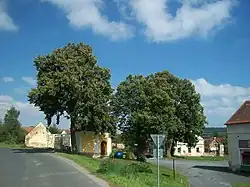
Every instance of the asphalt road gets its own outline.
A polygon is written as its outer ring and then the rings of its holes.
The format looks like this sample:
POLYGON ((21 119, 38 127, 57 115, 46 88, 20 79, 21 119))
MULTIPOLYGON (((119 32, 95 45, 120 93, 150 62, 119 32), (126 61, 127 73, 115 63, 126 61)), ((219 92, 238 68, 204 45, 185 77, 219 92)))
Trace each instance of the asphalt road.
MULTIPOLYGON (((202 161, 180 160, 176 160, 175 163, 177 171, 182 174, 188 177, 191 187, 230 187, 235 183, 249 183, 250 185, 250 176, 244 173, 238 174, 233 173, 229 170, 227 161, 202 161)), ((170 168, 172 168, 173 164, 172 160, 160 160, 160 165, 166 166, 170 168)), ((154 160, 150 160, 150 162, 156 163, 156 161, 154 160)))
POLYGON ((22 150, 17 150, 5 148, 0 148, 0 187, 101 187, 107 185, 97 181, 97 179, 92 178, 71 163, 71 162, 59 157, 52 153, 22 150))

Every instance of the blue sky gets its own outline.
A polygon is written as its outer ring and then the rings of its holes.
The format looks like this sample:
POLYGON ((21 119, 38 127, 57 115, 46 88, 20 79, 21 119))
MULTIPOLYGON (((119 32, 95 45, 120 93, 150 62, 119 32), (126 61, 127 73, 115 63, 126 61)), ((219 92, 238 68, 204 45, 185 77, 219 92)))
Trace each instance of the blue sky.
MULTIPOLYGON (((2 118, 7 108, 14 104, 21 112, 20 120, 24 126, 33 125, 43 120, 44 115, 27 102, 27 91, 36 85, 36 72, 32 62, 36 56, 48 53, 57 47, 61 47, 70 42, 83 42, 92 46, 100 65, 111 69, 112 77, 112 83, 114 87, 129 74, 146 74, 167 70, 179 77, 191 79, 202 98, 202 102, 210 126, 223 126, 224 123, 243 101, 250 98, 250 76, 249 72, 250 58, 250 25, 248 21, 250 4, 248 0, 135 0, 0 0, 0 48, 1 54, 0 83, 0 118, 2 118)), ((66 128, 69 124, 64 120, 61 125, 66 128)))

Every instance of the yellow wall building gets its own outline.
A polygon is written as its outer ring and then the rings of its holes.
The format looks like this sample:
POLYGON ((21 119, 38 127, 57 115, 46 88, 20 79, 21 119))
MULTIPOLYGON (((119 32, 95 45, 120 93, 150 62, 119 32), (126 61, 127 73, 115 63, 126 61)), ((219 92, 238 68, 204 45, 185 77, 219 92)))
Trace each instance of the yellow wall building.
POLYGON ((105 156, 109 156, 112 151, 112 141, 109 133, 99 134, 95 134, 94 132, 86 131, 88 132, 79 131, 81 132, 76 132, 76 140, 79 154, 80 153, 81 153, 89 155, 95 157, 105 156))

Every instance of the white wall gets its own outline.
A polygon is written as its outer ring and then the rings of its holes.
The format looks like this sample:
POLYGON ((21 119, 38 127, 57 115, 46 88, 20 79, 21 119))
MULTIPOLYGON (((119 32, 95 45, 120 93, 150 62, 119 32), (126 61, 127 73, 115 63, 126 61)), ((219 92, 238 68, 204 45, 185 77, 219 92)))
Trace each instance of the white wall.
POLYGON ((237 124, 227 125, 228 143, 228 147, 229 159, 232 163, 232 169, 239 169, 241 164, 241 159, 239 145, 239 140, 250 140, 250 123, 245 123, 247 124, 237 124))
POLYGON ((44 148, 48 147, 48 143, 51 143, 48 141, 50 133, 48 132, 47 131, 46 127, 41 123, 39 123, 36 127, 25 136, 25 145, 28 147, 44 148))
POLYGON ((112 140, 109 133, 105 133, 105 137, 107 138, 107 155, 110 155, 112 152, 112 140))
POLYGON ((177 142, 177 146, 176 144, 174 155, 179 156, 202 156, 204 153, 204 139, 202 137, 198 137, 198 141, 199 140, 195 147, 193 147, 191 148, 191 152, 188 151, 188 147, 187 143, 179 142, 177 142), (181 150, 181 152, 178 152, 178 148, 182 149, 181 150), (199 148, 199 152, 197 152, 197 148, 199 148))

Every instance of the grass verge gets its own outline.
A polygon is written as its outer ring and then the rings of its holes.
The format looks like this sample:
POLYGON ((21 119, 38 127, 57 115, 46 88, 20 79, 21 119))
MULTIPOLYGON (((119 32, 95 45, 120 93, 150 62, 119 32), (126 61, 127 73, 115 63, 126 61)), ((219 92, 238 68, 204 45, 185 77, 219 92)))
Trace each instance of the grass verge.
POLYGON ((168 159, 185 160, 196 160, 203 161, 201 160, 206 161, 221 161, 226 160, 229 158, 226 156, 184 156, 182 157, 177 156, 170 158, 165 158, 168 159))
POLYGON ((4 142, 0 142, 0 148, 14 148, 19 149, 24 148, 22 149, 26 148, 24 144, 8 144, 4 142))
MULTIPOLYGON (((134 161, 119 159, 115 159, 113 165, 109 167, 108 172, 102 173, 98 172, 100 166, 104 161, 100 159, 95 159, 88 157, 79 155, 75 155, 62 153, 56 153, 59 155, 72 160, 78 164, 82 166, 93 174, 105 180, 109 183, 111 187, 157 187, 157 166, 149 164, 149 166, 153 173, 141 172, 130 172, 131 170, 130 164, 139 162, 134 161), (122 173, 120 168, 125 168, 130 170, 125 171, 126 175, 123 175, 124 171, 122 173), (130 167, 123 167, 128 166, 130 167)), ((187 187, 189 186, 187 178, 176 173, 176 177, 174 180, 173 174, 171 169, 164 167, 160 167, 160 176, 161 186, 182 187, 187 187)))
POLYGON ((234 184, 233 187, 250 187, 250 184, 248 183, 236 183, 238 184, 234 184))

